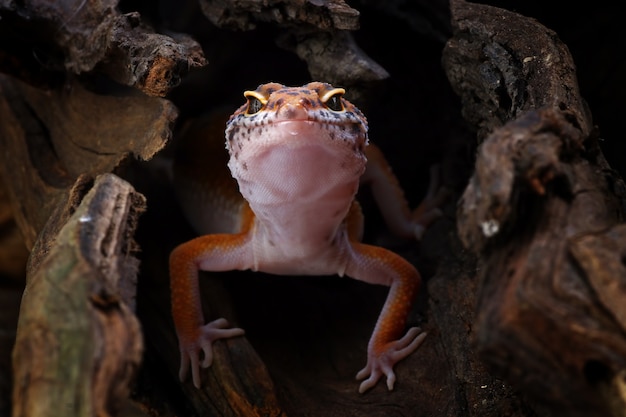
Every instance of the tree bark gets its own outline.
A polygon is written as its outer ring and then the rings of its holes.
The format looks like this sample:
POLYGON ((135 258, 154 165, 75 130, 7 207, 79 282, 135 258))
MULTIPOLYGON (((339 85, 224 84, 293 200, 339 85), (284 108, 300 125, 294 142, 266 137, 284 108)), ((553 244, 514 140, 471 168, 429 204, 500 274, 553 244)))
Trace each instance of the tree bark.
POLYGON ((626 360, 625 305, 615 301, 626 296, 626 277, 620 249, 624 215, 625 187, 619 175, 609 168, 599 148, 590 115, 578 91, 574 65, 567 49, 552 32, 536 22, 500 9, 458 1, 452 3, 455 34, 444 51, 444 65, 453 86, 464 100, 464 115, 476 127, 481 141, 472 178, 462 197, 458 215, 459 233, 466 247, 478 254, 480 267, 475 342, 482 358, 494 372, 551 408, 554 414, 573 416, 622 416, 626 407, 623 385, 626 360))
MULTIPOLYGON (((0 195, 0 298, 7 307, 0 317, 0 330, 10 335, 0 352, 0 415, 241 416, 489 416, 624 415, 625 326, 623 241, 626 186, 602 155, 602 142, 579 88, 573 57, 557 34, 533 19, 503 9, 456 0, 358 2, 303 0, 162 2, 61 2, 0 2, 0 175, 5 185, 0 195), (177 206, 170 169, 190 121, 204 120, 212 135, 223 136, 224 118, 243 102, 242 92, 269 81, 301 85, 314 79, 347 88, 347 97, 369 117, 370 139, 384 151, 414 207, 427 189, 429 166, 437 163, 453 198, 442 207, 444 214, 417 245, 390 238, 366 188, 358 193, 366 218, 366 241, 394 249, 417 266, 426 281, 408 323, 428 330, 426 343, 396 367, 398 382, 390 393, 383 384, 360 396, 353 376, 365 364, 367 340, 386 295, 386 288, 330 277, 281 277, 243 272, 201 275, 205 318, 223 316, 246 329, 246 336, 216 343, 214 365, 202 373, 203 388, 178 380, 178 347, 171 316, 167 260, 172 247, 195 236, 177 206), (17 254, 15 264, 3 261, 17 254)), ((207 161, 207 176, 213 172, 221 147, 191 155, 207 161)))
MULTIPOLYGON (((117 415, 128 400, 130 383, 140 363, 142 350, 142 341, 139 324, 130 306, 134 305, 134 279, 137 273, 138 263, 131 253, 134 243, 127 238, 132 235, 138 207, 144 205, 141 196, 135 193, 129 184, 110 174, 97 178, 93 186, 60 230, 46 256, 36 265, 31 264, 26 290, 22 299, 13 358, 13 416, 46 416, 54 413, 70 416, 101 415, 117 415)), ((52 216, 50 221, 54 222, 58 219, 52 216)))

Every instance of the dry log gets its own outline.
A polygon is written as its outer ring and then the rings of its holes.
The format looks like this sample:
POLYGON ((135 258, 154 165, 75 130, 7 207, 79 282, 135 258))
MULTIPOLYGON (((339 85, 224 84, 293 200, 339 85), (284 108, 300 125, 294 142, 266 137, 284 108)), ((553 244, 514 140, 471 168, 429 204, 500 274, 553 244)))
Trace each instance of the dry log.
POLYGON ((203 12, 208 19, 218 27, 243 30, 250 30, 260 23, 272 22, 282 26, 305 28, 324 31, 337 30, 353 30, 358 29, 358 22, 359 12, 349 6, 342 0, 327 0, 323 1, 315 0, 272 0, 261 3, 253 0, 246 0, 235 3, 222 0, 199 0, 203 12))
POLYGON ((188 35, 171 33, 167 35, 153 33, 151 29, 143 24, 138 13, 130 13, 116 18, 107 47, 106 56, 100 64, 98 69, 112 79, 125 85, 134 87, 151 96, 165 97, 170 90, 178 85, 183 77, 192 69, 201 67, 207 64, 200 45, 188 35))
POLYGON ((354 40, 351 32, 359 28, 359 12, 349 6, 342 0, 333 0, 320 2, 305 0, 274 0, 261 4, 256 1, 242 1, 235 4, 228 1, 213 1, 203 0, 199 2, 207 19, 219 27, 243 30, 253 30, 258 24, 271 23, 281 29, 277 37, 278 45, 295 53, 298 57, 306 62, 311 79, 324 81, 336 85, 350 86, 351 100, 357 99, 366 92, 363 86, 389 77, 388 72, 365 53, 354 40))
POLYGON ((49 2, 36 0, 18 4, 11 1, 0 1, 0 17, 3 21, 0 32, 0 70, 35 85, 49 87, 62 85, 66 78, 65 73, 78 74, 89 72, 101 73, 122 84, 134 87, 151 96, 165 96, 171 89, 179 84, 182 78, 190 69, 206 65, 206 61, 199 45, 190 37, 183 35, 168 36, 155 33, 143 23, 137 13, 121 14, 117 8, 118 0, 106 0, 75 2, 49 2), (16 37, 22 41, 14 43, 16 37))
POLYGON ((188 3, 160 2, 158 10, 185 11, 161 16, 152 2, 132 2, 142 13, 121 13, 115 0, 84 2, 0 1, 0 71, 14 76, 0 78, 0 168, 15 219, 31 251, 29 283, 20 319, 19 348, 15 351, 16 413, 34 412, 35 394, 44 405, 56 396, 79 411, 127 415, 128 380, 137 363, 136 323, 131 314, 136 263, 120 266, 121 253, 133 253, 133 224, 125 223, 121 202, 134 213, 142 209, 141 198, 116 177, 104 176, 86 199, 97 175, 115 170, 147 197, 148 205, 135 238, 142 245, 137 310, 146 339, 144 362, 133 395, 152 416, 328 415, 529 416, 554 415, 517 393, 517 387, 560 412, 581 405, 591 414, 621 406, 619 393, 624 315, 620 302, 623 287, 622 227, 614 227, 624 212, 623 183, 604 161, 595 144, 591 120, 578 93, 573 61, 554 33, 526 18, 500 10, 458 1, 452 3, 455 36, 445 50, 444 64, 450 81, 463 101, 463 112, 484 143, 459 219, 465 250, 456 236, 454 204, 445 207, 446 217, 434 226, 419 247, 388 240, 362 192, 371 242, 383 242, 419 266, 427 284, 409 322, 430 331, 425 345, 396 368, 400 380, 392 393, 382 386, 358 396, 353 374, 364 364, 366 342, 387 290, 336 278, 276 277, 244 273, 204 275, 205 317, 225 316, 246 329, 246 337, 216 343, 214 365, 203 373, 203 390, 177 381, 178 349, 169 310, 168 254, 173 246, 193 236, 176 205, 168 174, 170 149, 162 151, 177 113, 171 102, 142 95, 170 96, 185 119, 221 106, 237 107, 242 91, 265 81, 305 82, 312 77, 344 86, 370 119, 371 138, 387 151, 411 201, 418 201, 426 181, 420 177, 430 163, 443 158, 447 184, 466 184, 467 134, 457 116, 457 104, 439 67, 442 42, 449 34, 445 1, 386 2, 362 1, 351 8, 342 1, 286 0, 188 3), (34 361, 69 373, 75 384, 52 385, 31 366, 34 361), (47 335, 64 341, 83 334, 80 344, 41 345, 33 338, 47 335), (205 66, 201 45, 213 63, 173 90, 191 69, 205 66), (548 247, 556 260, 529 263, 529 252, 544 254, 548 247), (45 320, 50 333, 31 332, 30 322, 45 320), (43 306, 69 318, 59 321, 41 315, 43 306), (95 210, 91 222, 81 222, 75 210, 95 210), (91 241, 76 238, 90 226, 97 229, 91 241), (500 378, 493 378, 476 355, 476 349, 500 378), (392 52, 399 39, 410 39, 400 55, 392 52), (67 368, 49 352, 66 354, 67 368), (149 164, 129 160, 151 158, 162 153, 149 164), (116 374, 125 381, 118 385, 109 383, 116 374), (355 33, 364 16, 367 29, 355 33), (91 250, 104 247, 113 250, 104 254, 91 250), (175 20, 177 35, 166 26, 175 20), (474 305, 480 306, 475 327, 474 305), (130 285, 118 289, 116 279, 130 285), (479 255, 479 269, 470 250, 479 255))
POLYGON ((463 114, 476 128, 481 141, 474 173, 462 198, 458 214, 459 233, 466 247, 478 254, 480 267, 476 343, 479 353, 490 369, 552 410, 554 415, 583 416, 622 416, 626 400, 623 388, 626 369, 625 307, 615 299, 625 297, 626 277, 622 262, 621 223, 624 217, 625 186, 619 176, 609 168, 597 144, 590 116, 578 91, 574 65, 568 51, 555 34, 535 21, 498 8, 455 1, 452 5, 455 33, 444 51, 444 62, 450 81, 464 102, 463 114))
POLYGON ((15 219, 30 250, 27 285, 21 309, 13 367, 16 384, 13 388, 13 415, 47 415, 51 412, 74 415, 126 413, 131 379, 139 363, 141 352, 141 335, 133 313, 137 263, 132 254, 137 248, 132 239, 137 216, 144 204, 141 197, 126 183, 108 176, 96 183, 94 201, 87 200, 82 222, 72 217, 95 177, 115 169, 127 157, 149 158, 164 146, 170 135, 170 126, 177 112, 170 102, 126 91, 110 96, 94 93, 78 81, 66 84, 67 89, 41 90, 2 75, 0 81, 0 144, 3 150, 0 168, 15 219), (59 234, 62 229, 71 236, 59 234), (66 303, 75 296, 74 303, 66 303), (73 384, 58 383, 67 380, 73 384))
POLYGON ((136 276, 138 264, 132 253, 135 246, 131 240, 138 213, 143 205, 143 197, 136 193, 129 184, 110 174, 99 177, 60 231, 48 253, 35 268, 30 270, 27 287, 22 301, 13 360, 14 371, 13 416, 42 416, 55 415, 76 416, 117 414, 128 400, 130 382, 139 366, 142 350, 142 340, 138 322, 130 308, 134 302, 128 289, 135 289, 132 281, 136 276))
MULTIPOLYGON (((368 56, 363 51, 355 42, 350 32, 342 31, 331 33, 324 32, 302 33, 291 31, 282 35, 279 39, 279 45, 294 52, 302 59, 307 62, 308 69, 312 79, 324 80, 334 85, 342 85, 352 87, 356 84, 369 84, 375 81, 383 80, 389 77, 388 72, 368 56)), ((351 93, 351 100, 358 99, 352 88, 351 93)))
POLYGON ((176 117, 177 111, 170 102, 129 93, 113 96, 100 95, 89 91, 79 83, 68 85, 69 89, 43 91, 3 76, 0 80, 0 112, 3 122, 0 128, 0 143, 6 151, 5 160, 1 167, 2 177, 10 180, 8 191, 16 220, 25 238, 27 247, 31 248, 54 208, 58 203, 57 198, 73 184, 74 179, 83 174, 92 178, 101 173, 111 171, 130 154, 147 160, 165 146, 170 136, 170 125, 176 117))

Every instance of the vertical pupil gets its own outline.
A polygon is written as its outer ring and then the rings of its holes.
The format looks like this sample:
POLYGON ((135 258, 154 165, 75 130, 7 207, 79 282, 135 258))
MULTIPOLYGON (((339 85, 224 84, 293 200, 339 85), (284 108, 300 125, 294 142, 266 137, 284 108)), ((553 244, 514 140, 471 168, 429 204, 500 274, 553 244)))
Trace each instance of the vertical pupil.
POLYGON ((331 97, 330 97, 326 104, 328 108, 334 111, 339 111, 343 110, 343 109, 339 95, 335 95, 331 97))
POLYGON ((260 111, 262 107, 262 104, 260 100, 255 97, 249 97, 248 100, 248 106, 247 113, 250 114, 254 114, 260 111))

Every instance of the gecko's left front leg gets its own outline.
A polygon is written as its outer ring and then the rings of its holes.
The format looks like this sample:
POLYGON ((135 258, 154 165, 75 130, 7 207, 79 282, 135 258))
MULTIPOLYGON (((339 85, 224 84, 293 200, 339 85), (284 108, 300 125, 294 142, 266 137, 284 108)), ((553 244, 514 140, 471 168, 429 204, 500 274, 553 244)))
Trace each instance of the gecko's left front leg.
POLYGON ((393 368, 395 364, 406 357, 418 348, 427 335, 417 327, 410 328, 402 337, 408 315, 411 309, 421 281, 420 275, 414 266, 400 256, 384 248, 352 242, 352 256, 346 272, 348 276, 363 281, 374 284, 386 285, 390 287, 388 295, 368 344, 367 365, 355 376, 359 380, 364 380, 358 389, 361 394, 374 386, 384 374, 388 389, 392 391, 396 378, 393 368))
POLYGON ((365 151, 368 159, 366 171, 361 178, 361 183, 369 185, 372 191, 373 196, 390 231, 397 236, 421 240, 423 234, 428 227, 443 214, 441 208, 442 204, 447 201, 450 196, 450 190, 441 184, 439 168, 433 165, 430 170, 430 180, 427 193, 422 201, 416 209, 410 210, 401 186, 380 149, 371 142, 365 151))

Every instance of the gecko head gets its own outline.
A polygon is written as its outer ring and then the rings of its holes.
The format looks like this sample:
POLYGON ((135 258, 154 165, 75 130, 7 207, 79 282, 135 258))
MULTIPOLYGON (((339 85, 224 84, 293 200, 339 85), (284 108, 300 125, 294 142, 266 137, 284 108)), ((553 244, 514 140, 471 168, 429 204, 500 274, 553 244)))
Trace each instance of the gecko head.
POLYGON ((289 87, 276 83, 261 84, 256 90, 244 91, 245 102, 228 120, 225 133, 227 148, 231 154, 243 148, 247 142, 252 142, 257 146, 265 144, 274 145, 283 142, 298 142, 298 138, 305 141, 326 140, 345 144, 362 152, 367 143, 367 120, 359 109, 343 97, 346 91, 342 88, 335 88, 328 83, 313 82, 301 87, 289 87), (307 127, 316 126, 318 132, 312 132, 307 127), (280 134, 287 133, 286 137, 280 134), (316 133, 317 135, 307 136, 316 133))
POLYGON ((309 184, 312 178, 334 182, 358 179, 365 169, 366 159, 363 151, 368 142, 366 118, 359 109, 343 97, 345 90, 320 82, 312 82, 300 87, 289 87, 276 83, 262 84, 256 90, 244 92, 246 102, 230 117, 225 131, 226 145, 230 155, 229 168, 239 183, 264 181, 263 176, 270 172, 275 181, 286 182, 293 178, 301 183, 309 184))

